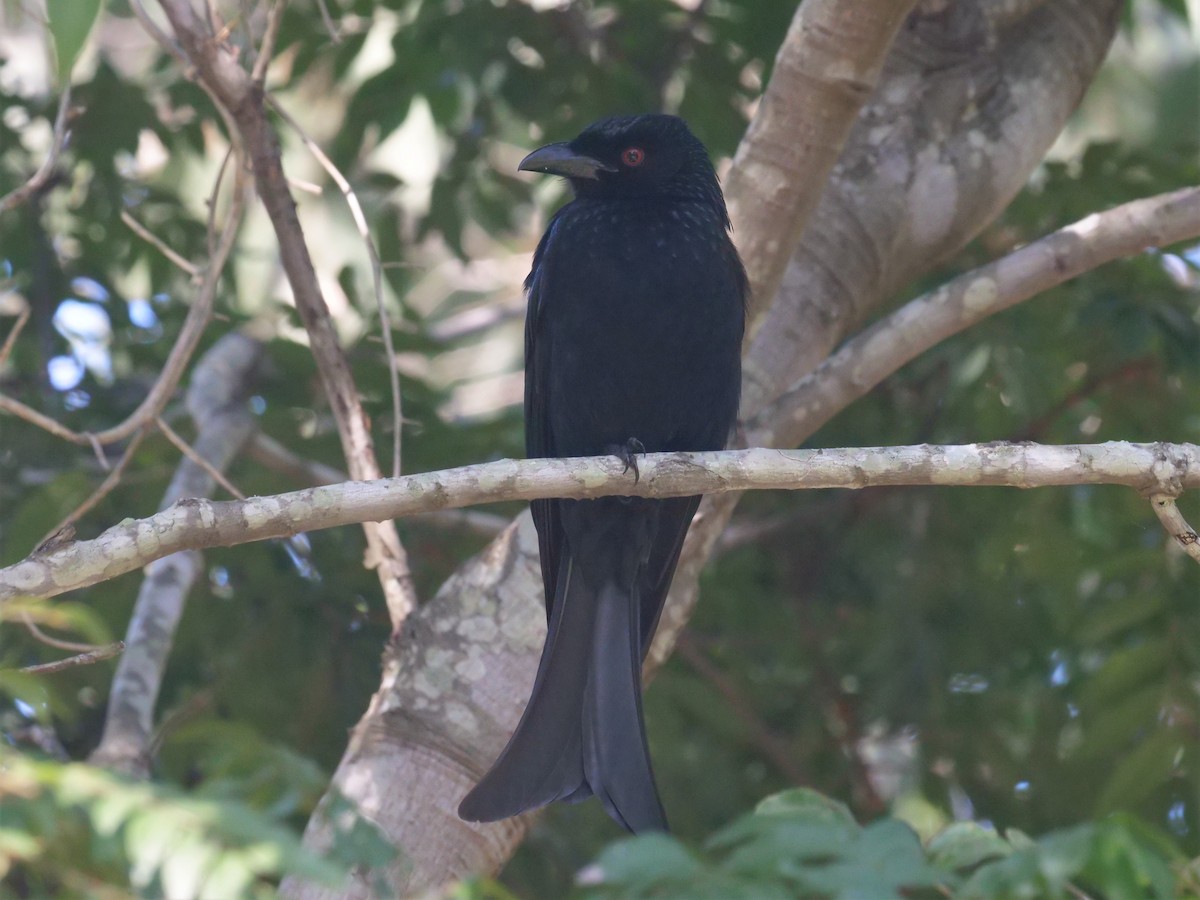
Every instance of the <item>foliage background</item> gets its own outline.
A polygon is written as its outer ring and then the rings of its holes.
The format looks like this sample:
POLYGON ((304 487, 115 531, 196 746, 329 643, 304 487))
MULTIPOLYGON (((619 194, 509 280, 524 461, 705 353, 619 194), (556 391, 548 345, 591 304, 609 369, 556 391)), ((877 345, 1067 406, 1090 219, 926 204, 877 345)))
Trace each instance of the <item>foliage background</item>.
MULTIPOLYGON (((952 820, 977 820, 1036 834, 1125 811, 1165 834, 1184 857, 1200 855, 1200 622, 1194 565, 1173 552, 1143 500, 1116 488, 963 491, 928 488, 749 497, 705 580, 701 607, 679 650, 647 694, 647 718, 662 791, 680 838, 695 843, 769 794, 802 782, 845 801, 861 821, 895 811, 927 837, 952 820)), ((289 5, 269 83, 356 187, 381 250, 403 379, 405 469, 413 472, 520 454, 520 283, 542 223, 563 197, 561 185, 514 175, 522 152, 611 112, 663 108, 683 114, 719 159, 733 152, 791 14, 788 4, 737 2, 345 1, 332 9, 340 41, 331 41, 314 7, 289 5)), ((208 99, 151 45, 122 0, 106 5, 72 77, 78 114, 59 178, 31 204, 0 217, 0 337, 26 304, 33 316, 0 376, 0 389, 80 430, 99 429, 130 412, 160 369, 191 299, 188 278, 119 221, 125 209, 189 260, 205 257, 205 197, 226 145, 208 99)), ((170 796, 238 803, 292 828, 301 827, 374 687, 388 622, 355 529, 206 553, 208 581, 193 591, 163 687, 156 780, 170 796)), ((1149 254, 1095 272, 951 340, 914 362, 821 431, 812 447, 1007 440, 1200 440, 1200 256, 1149 254)), ((1134 2, 1109 62, 1054 152, 1011 208, 950 266, 912 287, 913 294, 1097 208, 1200 181, 1200 52, 1181 3, 1134 2)), ((227 330, 250 323, 271 342, 252 405, 263 430, 305 457, 339 466, 341 453, 261 213, 251 215, 202 351, 227 330)), ((323 187, 320 196, 297 189, 303 222, 381 447, 394 427, 366 254, 341 198, 294 135, 284 129, 287 172, 323 187)), ((83 760, 99 739, 111 663, 35 678, 12 670, 63 656, 10 621, 0 624, 0 732, 24 757, 83 760)), ((0 416, 0 565, 21 558, 103 478, 93 454, 0 416)), ((9 3, 0 30, 0 194, 37 168, 55 111, 57 74, 39 12, 9 3)), ((615 833, 593 804, 550 811, 505 872, 504 883, 521 896, 556 896, 615 833)), ((34 895, 63 887, 62 795, 27 787, 62 777, 49 768, 26 784, 20 831, 28 838, 8 891, 34 895)), ((123 483, 79 528, 85 538, 121 518, 151 513, 179 458, 158 436, 143 443, 123 483)), ((48 606, 45 624, 90 641, 122 635, 137 583, 129 575, 48 606)), ((424 597, 486 539, 466 527, 417 520, 399 523, 424 597)), ((92 845, 78 878, 143 889, 114 850, 92 845)), ((273 494, 299 485, 245 459, 229 475, 246 494, 273 494)), ((263 888, 287 860, 253 870, 263 888)), ((366 837, 348 856, 380 852, 366 837)))

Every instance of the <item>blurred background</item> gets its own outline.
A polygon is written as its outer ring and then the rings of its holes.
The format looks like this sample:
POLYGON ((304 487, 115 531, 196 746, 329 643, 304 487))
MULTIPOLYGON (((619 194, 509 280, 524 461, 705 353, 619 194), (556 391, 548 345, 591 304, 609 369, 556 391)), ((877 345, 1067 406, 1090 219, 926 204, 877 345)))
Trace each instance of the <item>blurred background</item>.
MULTIPOLYGON (((845 801, 861 820, 894 810, 927 835, 953 819, 980 819, 1037 833, 1120 809, 1138 814, 1193 856, 1200 854, 1200 599, 1195 565, 1169 543, 1145 501, 1124 488, 1080 487, 1031 491, 925 488, 759 495, 745 499, 704 578, 699 612, 647 694, 646 711, 660 787, 680 837, 697 840, 787 785, 806 784, 845 801)), ((391 0, 289 6, 268 80, 276 97, 353 184, 379 248, 404 400, 404 421, 394 422, 369 261, 344 199, 294 131, 283 124, 284 160, 324 293, 347 348, 382 455, 400 426, 406 472, 522 455, 522 282, 546 217, 566 198, 562 183, 515 173, 521 155, 609 113, 662 109, 683 115, 725 168, 743 133, 793 11, 791 4, 732 0, 391 0)), ((0 390, 79 431, 100 430, 129 414, 158 375, 196 290, 192 278, 120 219, 122 211, 187 260, 206 259, 207 199, 229 144, 209 100, 150 39, 123 0, 112 0, 73 70, 72 136, 53 180, 24 205, 0 215, 0 342, 25 312, 29 320, 0 369, 0 390)), ((206 580, 192 592, 162 689, 155 778, 199 797, 242 799, 292 828, 301 828, 375 687, 389 624, 374 574, 362 568, 362 532, 352 528, 204 553, 206 580)), ((1149 254, 1105 267, 953 338, 906 367, 815 435, 809 447, 1019 440, 1059 443, 1112 440, 1200 442, 1200 250, 1149 254)), ((948 266, 910 287, 909 297, 1092 211, 1200 180, 1200 41, 1180 2, 1132 2, 1108 62, 1061 139, 1011 207, 948 266)), ((308 461, 345 465, 265 216, 251 208, 200 351, 242 325, 269 342, 250 405, 262 430, 308 461)), ((0 735, 9 746, 53 761, 83 760, 98 742, 113 662, 38 677, 14 670, 63 656, 14 619, 0 622, 0 735)), ((23 559, 105 476, 95 453, 0 414, 0 566, 23 559)), ((40 8, 11 0, 0 6, 0 195, 27 179, 49 149, 61 82, 40 8)), ((553 810, 541 819, 501 880, 520 896, 559 896, 616 831, 595 804, 553 810)), ((398 522, 424 598, 521 508, 513 503, 468 516, 398 522)), ((139 583, 133 573, 46 604, 42 629, 81 642, 121 638, 139 583)), ((77 525, 81 538, 155 509, 180 455, 158 435, 139 446, 120 485, 77 525)), ((33 897, 60 855, 100 884, 108 870, 86 823, 61 819, 36 832, 42 860, 5 891, 33 897)), ((245 494, 270 494, 306 486, 291 473, 245 457, 227 473, 245 494)), ((234 43, 261 32, 259 7, 229 17, 234 43)), ((165 418, 190 436, 183 406, 173 403, 165 418)))

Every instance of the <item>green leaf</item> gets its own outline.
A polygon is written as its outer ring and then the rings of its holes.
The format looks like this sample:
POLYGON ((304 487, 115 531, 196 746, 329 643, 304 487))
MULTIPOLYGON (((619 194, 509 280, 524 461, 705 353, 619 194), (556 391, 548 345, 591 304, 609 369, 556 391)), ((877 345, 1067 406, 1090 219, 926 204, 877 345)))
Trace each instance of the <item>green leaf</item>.
POLYGON ((1187 743, 1177 731, 1167 728, 1158 728, 1122 758, 1104 786, 1096 803, 1096 814, 1104 814, 1117 808, 1134 806, 1170 779, 1187 743))
POLYGON ((1103 886, 1109 896, 1128 896, 1166 898, 1177 896, 1175 875, 1171 864, 1185 862, 1184 856, 1165 834, 1130 816, 1113 815, 1100 825, 1095 850, 1085 873, 1095 883, 1103 886))
POLYGON ((690 880, 703 874, 703 866, 679 841, 669 835, 652 833, 638 837, 626 839, 613 844, 600 855, 597 864, 602 872, 605 884, 636 886, 643 887, 690 880))
POLYGON ((814 821, 823 821, 853 826, 857 824, 848 807, 844 804, 809 788, 796 788, 772 795, 760 801, 755 810, 755 815, 799 815, 814 821))
POLYGON ((48 26, 54 43, 59 84, 69 84, 71 71, 86 42, 102 8, 103 0, 47 0, 48 26))
POLYGON ((1013 852, 1013 847, 996 833, 995 829, 972 822, 954 822, 930 840, 927 848, 932 864, 941 870, 954 872, 972 868, 987 860, 1006 857, 1013 852))

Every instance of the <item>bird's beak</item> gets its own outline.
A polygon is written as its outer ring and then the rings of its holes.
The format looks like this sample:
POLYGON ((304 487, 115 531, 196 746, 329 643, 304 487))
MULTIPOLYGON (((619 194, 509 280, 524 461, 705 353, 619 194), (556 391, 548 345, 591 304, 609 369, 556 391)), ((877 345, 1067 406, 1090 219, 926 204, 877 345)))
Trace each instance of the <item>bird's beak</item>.
POLYGON ((596 159, 573 151, 567 142, 550 144, 537 149, 524 158, 518 166, 518 170, 551 174, 572 178, 596 179, 600 171, 612 172, 616 171, 615 167, 596 159))

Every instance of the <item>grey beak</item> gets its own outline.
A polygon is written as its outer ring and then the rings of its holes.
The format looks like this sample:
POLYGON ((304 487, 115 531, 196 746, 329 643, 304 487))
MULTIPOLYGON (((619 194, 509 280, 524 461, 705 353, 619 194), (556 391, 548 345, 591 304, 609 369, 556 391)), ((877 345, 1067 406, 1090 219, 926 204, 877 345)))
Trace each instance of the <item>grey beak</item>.
POLYGON ((518 166, 518 170, 558 175, 569 178, 579 178, 596 179, 600 171, 612 172, 617 171, 615 167, 601 161, 573 151, 567 142, 549 144, 534 151, 524 158, 518 166))

